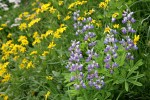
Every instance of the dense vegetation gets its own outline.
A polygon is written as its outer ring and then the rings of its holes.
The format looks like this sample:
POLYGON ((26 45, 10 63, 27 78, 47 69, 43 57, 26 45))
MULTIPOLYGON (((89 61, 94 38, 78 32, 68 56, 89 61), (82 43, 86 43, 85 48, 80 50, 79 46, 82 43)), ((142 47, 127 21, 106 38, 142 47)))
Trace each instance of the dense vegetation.
POLYGON ((0 100, 76 100, 150 100, 150 67, 150 10, 150 0, 0 0, 0 76, 0 100))

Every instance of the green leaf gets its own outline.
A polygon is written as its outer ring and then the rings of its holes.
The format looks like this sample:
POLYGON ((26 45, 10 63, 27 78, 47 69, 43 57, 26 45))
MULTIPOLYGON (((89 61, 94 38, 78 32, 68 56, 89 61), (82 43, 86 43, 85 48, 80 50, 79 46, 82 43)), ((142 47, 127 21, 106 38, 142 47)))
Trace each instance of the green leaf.
POLYGON ((128 81, 130 80, 127 81, 133 84, 138 86, 142 86, 142 83, 135 81, 130 81, 132 80, 128 81))
POLYGON ((74 84, 75 84, 75 82, 71 82, 66 85, 68 87, 74 84))
POLYGON ((55 77, 59 77, 60 76, 60 72, 52 71, 52 72, 55 77))
POLYGON ((125 89, 128 93, 129 85, 127 82, 128 81, 125 81, 125 89))
POLYGON ((82 97, 77 97, 77 100, 84 100, 84 98, 82 97))
POLYGON ((138 60, 140 61, 137 61, 135 65, 134 66, 134 67, 138 67, 142 65, 143 65, 142 59, 138 60))
POLYGON ((69 90, 67 91, 70 95, 71 96, 75 96, 79 94, 79 91, 77 90, 69 90))
POLYGON ((144 76, 144 74, 139 74, 141 75, 138 75, 128 78, 132 80, 133 79, 138 79, 144 76))
POLYGON ((127 75, 128 78, 132 73, 133 75, 134 71, 138 69, 138 67, 142 65, 143 64, 142 60, 138 60, 140 61, 137 61, 135 65, 132 67, 131 65, 131 69, 128 70, 129 72, 127 75))

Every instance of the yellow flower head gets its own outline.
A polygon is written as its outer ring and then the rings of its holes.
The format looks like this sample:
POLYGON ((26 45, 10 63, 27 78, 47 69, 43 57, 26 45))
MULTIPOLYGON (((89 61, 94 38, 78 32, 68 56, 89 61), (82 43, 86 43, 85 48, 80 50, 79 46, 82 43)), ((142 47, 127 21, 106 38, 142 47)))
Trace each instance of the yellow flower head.
POLYGON ((38 54, 37 53, 37 51, 33 51, 29 54, 32 55, 38 54))
POLYGON ((107 5, 107 3, 103 2, 102 1, 99 5, 99 9, 100 8, 106 9, 107 5))
POLYGON ((8 73, 4 75, 2 81, 2 82, 6 82, 10 80, 10 73, 9 75, 8 73))
POLYGON ((45 56, 50 53, 48 51, 44 51, 42 55, 43 56, 45 56))
POLYGON ((49 10, 51 14, 55 13, 56 9, 54 8, 52 7, 54 6, 50 7, 50 10, 49 10))
POLYGON ((50 95, 50 91, 48 91, 45 95, 45 100, 47 100, 48 96, 50 95))
POLYGON ((140 38, 140 36, 138 35, 134 35, 134 44, 136 45, 140 38))
POLYGON ((51 76, 46 76, 46 79, 49 80, 53 80, 53 77, 51 76))
POLYGON ((7 38, 11 38, 12 34, 10 32, 7 36, 7 38))
POLYGON ((115 28, 119 28, 119 24, 114 24, 113 27, 115 28))
POLYGON ((116 12, 116 13, 113 14, 112 17, 115 18, 120 14, 116 12))
POLYGON ((105 34, 107 32, 110 33, 110 28, 108 27, 106 27, 104 31, 105 34))
POLYGON ((63 1, 59 1, 58 4, 59 6, 63 5, 63 1))
POLYGON ((51 49, 57 45, 52 41, 49 45, 48 48, 51 49))

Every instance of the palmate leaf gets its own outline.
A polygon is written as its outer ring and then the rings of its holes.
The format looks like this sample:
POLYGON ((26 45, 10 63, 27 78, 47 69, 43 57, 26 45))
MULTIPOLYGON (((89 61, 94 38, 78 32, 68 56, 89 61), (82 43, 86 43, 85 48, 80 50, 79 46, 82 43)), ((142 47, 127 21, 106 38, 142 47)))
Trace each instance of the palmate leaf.
POLYGON ((127 75, 128 78, 130 75, 134 73, 134 71, 138 69, 138 67, 142 65, 143 63, 141 59, 140 60, 136 62, 136 63, 133 67, 131 66, 132 67, 128 70, 129 72, 127 75))

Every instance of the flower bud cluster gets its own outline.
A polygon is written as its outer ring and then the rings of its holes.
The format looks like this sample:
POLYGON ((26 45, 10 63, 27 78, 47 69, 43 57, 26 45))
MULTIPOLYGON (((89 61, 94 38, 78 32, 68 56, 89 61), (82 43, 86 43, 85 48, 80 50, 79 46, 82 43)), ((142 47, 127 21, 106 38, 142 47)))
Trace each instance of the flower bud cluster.
POLYGON ((94 53, 94 47, 96 44, 96 42, 94 38, 96 37, 96 33, 89 31, 94 28, 93 24, 91 24, 92 18, 90 17, 86 18, 80 17, 79 13, 81 12, 79 11, 77 11, 73 13, 73 18, 75 23, 73 24, 74 28, 76 31, 76 35, 83 34, 85 34, 83 40, 84 38, 85 43, 88 43, 88 45, 86 53, 87 58, 81 62, 81 59, 85 57, 82 56, 82 53, 79 47, 80 43, 79 41, 72 41, 72 44, 70 48, 69 47, 70 55, 69 62, 67 66, 66 66, 72 74, 74 76, 71 76, 70 81, 77 81, 74 85, 76 89, 82 88, 86 88, 89 84, 90 87, 95 87, 97 89, 101 89, 104 84, 104 76, 100 77, 98 72, 99 64, 95 62, 94 58, 99 56, 98 55, 95 51, 94 53), (84 63, 86 64, 82 64, 82 62, 84 63), (82 67, 84 66, 85 68, 82 67), (85 73, 87 74, 84 74, 85 73))
POLYGON ((104 59, 105 67, 105 68, 110 70, 110 73, 113 73, 114 68, 119 66, 118 65, 115 61, 114 63, 114 58, 115 60, 118 56, 117 52, 118 48, 119 47, 115 44, 119 41, 115 38, 115 35, 111 30, 110 33, 106 34, 105 41, 104 39, 104 43, 106 46, 105 50, 104 48, 104 52, 106 55, 104 59))
POLYGON ((97 69, 99 68, 99 64, 97 63, 93 60, 92 63, 88 64, 87 68, 88 66, 88 73, 87 77, 88 81, 88 85, 91 87, 95 87, 97 89, 101 89, 104 85, 105 84, 103 80, 104 80, 104 76, 100 77, 98 73, 98 70, 97 69))
POLYGON ((134 58, 134 56, 132 55, 130 51, 133 50, 137 50, 138 48, 136 44, 134 44, 134 41, 130 38, 131 37, 126 34, 128 33, 135 33, 136 32, 132 27, 132 23, 135 23, 135 19, 132 17, 134 13, 135 12, 129 12, 129 10, 125 10, 127 11, 124 11, 122 15, 123 17, 122 23, 127 25, 125 26, 127 27, 123 27, 121 31, 122 31, 123 34, 125 34, 127 35, 120 41, 119 42, 125 49, 127 51, 126 58, 129 59, 133 60, 134 58))
POLYGON ((120 41, 119 42, 125 49, 127 52, 127 56, 125 56, 129 59, 132 59, 133 61, 134 58, 132 54, 129 52, 132 50, 137 50, 138 49, 137 45, 135 45, 132 39, 128 36, 126 36, 125 39, 123 39, 120 41))
POLYGON ((90 29, 93 29, 95 27, 91 24, 87 24, 83 25, 85 23, 93 21, 92 20, 92 18, 90 17, 86 18, 80 17, 80 13, 79 15, 80 11, 77 11, 73 13, 73 18, 75 23, 73 25, 75 30, 76 30, 75 34, 77 35, 82 34, 86 31, 90 29), (80 20, 79 21, 79 19, 80 19, 80 20))
POLYGON ((69 70, 72 74, 71 79, 70 77, 70 81, 77 81, 74 85, 76 89, 78 89, 82 86, 84 89, 86 87, 84 81, 83 82, 84 73, 82 72, 83 68, 83 64, 80 63, 82 62, 80 62, 82 58, 83 58, 82 53, 79 47, 80 43, 81 42, 74 40, 76 41, 72 41, 72 44, 69 49, 70 53, 71 53, 70 56, 68 64, 66 67, 68 70, 69 68, 69 70))
POLYGON ((136 32, 132 27, 132 23, 135 23, 135 19, 131 16, 135 13, 131 12, 130 13, 127 9, 127 11, 124 11, 122 15, 123 17, 122 23, 127 25, 125 26, 127 27, 123 27, 121 31, 122 31, 123 34, 131 33, 135 33, 136 32))

